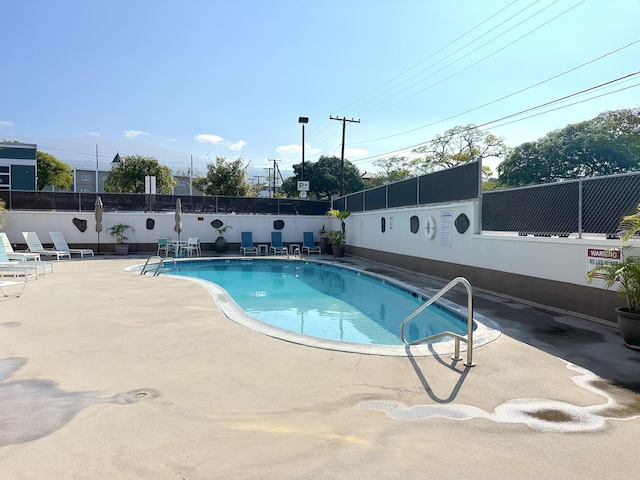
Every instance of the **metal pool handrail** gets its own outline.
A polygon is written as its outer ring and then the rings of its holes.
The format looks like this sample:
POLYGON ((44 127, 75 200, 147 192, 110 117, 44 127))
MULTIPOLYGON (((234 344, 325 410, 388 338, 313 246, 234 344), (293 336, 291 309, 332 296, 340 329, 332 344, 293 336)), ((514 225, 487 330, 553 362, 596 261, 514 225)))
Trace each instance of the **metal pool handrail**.
POLYGON ((176 264, 175 258, 171 257, 165 257, 165 258, 158 256, 150 256, 146 261, 140 272, 140 275, 143 275, 149 272, 153 272, 153 276, 158 276, 161 270, 161 269, 165 268, 165 264, 171 260, 172 264, 171 268, 175 268, 176 264))
POLYGON ((473 351, 473 306, 472 287, 469 281, 462 277, 456 277, 446 285, 435 295, 409 315, 403 319, 400 325, 400 336, 404 344, 409 345, 416 345, 428 342, 443 337, 449 336, 455 338, 455 352, 452 359, 457 360, 461 360, 460 353, 460 341, 467 343, 467 361, 463 364, 468 367, 472 367, 476 364, 472 361, 473 351), (404 325, 411 320, 424 310, 435 302, 446 293, 458 284, 462 284, 465 288, 467 292, 467 309, 468 329, 466 337, 449 331, 444 332, 417 340, 413 342, 408 342, 405 337, 404 332, 404 325))

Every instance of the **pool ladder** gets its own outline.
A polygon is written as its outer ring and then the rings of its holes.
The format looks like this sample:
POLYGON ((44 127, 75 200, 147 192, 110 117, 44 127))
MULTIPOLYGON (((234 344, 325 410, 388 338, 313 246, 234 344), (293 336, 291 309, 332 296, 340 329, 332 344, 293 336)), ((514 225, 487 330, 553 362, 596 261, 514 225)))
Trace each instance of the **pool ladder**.
POLYGON ((460 342, 467 342, 467 359, 464 365, 468 367, 472 367, 476 364, 472 361, 473 353, 473 309, 472 288, 470 282, 463 277, 456 277, 439 291, 425 303, 419 307, 413 312, 403 319, 400 325, 400 337, 405 345, 416 345, 428 342, 443 337, 453 337, 455 340, 455 353, 451 358, 454 360, 463 360, 460 356, 460 342), (467 335, 465 336, 452 332, 446 331, 411 342, 407 341, 404 334, 404 327, 407 323, 440 298, 451 289, 458 284, 462 284, 465 288, 467 292, 467 335))
POLYGON ((157 276, 162 272, 176 267, 176 263, 175 258, 171 257, 150 256, 146 261, 140 272, 140 275, 144 275, 147 273, 152 272, 153 276, 157 276), (164 265, 171 262, 170 266, 164 265))

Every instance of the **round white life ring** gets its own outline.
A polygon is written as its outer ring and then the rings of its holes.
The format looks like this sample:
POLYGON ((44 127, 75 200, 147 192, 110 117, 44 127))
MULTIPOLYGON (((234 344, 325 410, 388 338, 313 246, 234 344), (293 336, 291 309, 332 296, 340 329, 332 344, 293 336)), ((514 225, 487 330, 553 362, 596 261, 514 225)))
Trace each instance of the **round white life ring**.
POLYGON ((435 234, 436 228, 435 220, 431 217, 427 217, 425 223, 425 230, 426 236, 429 240, 433 238, 435 234))

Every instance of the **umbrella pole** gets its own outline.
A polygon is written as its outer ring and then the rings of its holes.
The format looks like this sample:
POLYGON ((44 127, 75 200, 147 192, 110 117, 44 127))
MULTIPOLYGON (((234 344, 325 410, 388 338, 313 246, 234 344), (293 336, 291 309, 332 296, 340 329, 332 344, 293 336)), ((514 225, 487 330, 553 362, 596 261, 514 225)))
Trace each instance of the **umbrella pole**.
POLYGON ((97 244, 98 250, 98 256, 100 253, 100 232, 97 232, 98 240, 98 246, 97 244))

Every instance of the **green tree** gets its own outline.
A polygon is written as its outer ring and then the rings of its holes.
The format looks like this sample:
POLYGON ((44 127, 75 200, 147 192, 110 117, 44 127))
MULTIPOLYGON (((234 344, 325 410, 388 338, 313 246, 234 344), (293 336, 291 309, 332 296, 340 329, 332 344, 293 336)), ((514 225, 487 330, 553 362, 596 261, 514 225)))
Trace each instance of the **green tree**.
POLYGON ((380 173, 376 173, 374 177, 369 181, 369 186, 373 187, 382 185, 406 179, 416 175, 417 174, 411 161, 407 157, 401 156, 403 157, 391 156, 393 157, 383 158, 374 161, 373 165, 380 168, 383 171, 380 173))
MULTIPOLYGON (((443 134, 437 136, 426 144, 411 151, 421 156, 411 161, 412 166, 421 174, 452 167, 481 158, 494 158, 503 159, 509 149, 500 137, 494 135, 488 131, 479 130, 473 123, 468 125, 458 126, 448 130, 443 134)), ((492 175, 490 168, 483 166, 483 177, 488 178, 492 175)))
MULTIPOLYGON (((317 162, 305 162, 305 180, 310 181, 310 189, 308 193, 308 197, 317 199, 324 198, 339 194, 340 190, 340 180, 342 165, 341 159, 334 156, 329 157, 325 156, 321 156, 317 162)), ((343 193, 347 194, 359 191, 364 188, 364 183, 357 167, 352 163, 345 159, 344 165, 343 184, 343 193)), ((293 165, 294 172, 294 176, 288 178, 283 182, 282 191, 289 197, 298 197, 297 181, 301 179, 301 164, 293 165)))
POLYGON ((234 161, 229 161, 223 157, 216 157, 215 163, 208 163, 207 166, 208 171, 206 177, 197 177, 192 180, 194 187, 206 195, 237 196, 247 196, 251 191, 250 186, 246 180, 246 171, 249 165, 245 166, 241 157, 234 161))
POLYGON ((523 144, 515 148, 498 167, 499 176, 498 181, 500 186, 518 186, 551 182, 588 176, 607 175, 640 170, 640 108, 604 112, 590 120, 567 126, 549 133, 540 140, 523 144))
POLYGON ((145 176, 156 176, 156 190, 165 194, 170 194, 176 182, 173 178, 171 170, 166 166, 161 165, 156 158, 138 155, 124 157, 121 162, 110 171, 105 181, 104 188, 106 192, 119 193, 145 193, 145 176))
POLYGON ((50 185, 59 190, 67 190, 71 188, 73 184, 73 171, 71 166, 61 161, 51 154, 37 150, 36 154, 37 168, 37 189, 40 190, 50 185))

